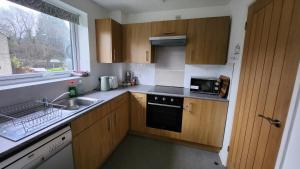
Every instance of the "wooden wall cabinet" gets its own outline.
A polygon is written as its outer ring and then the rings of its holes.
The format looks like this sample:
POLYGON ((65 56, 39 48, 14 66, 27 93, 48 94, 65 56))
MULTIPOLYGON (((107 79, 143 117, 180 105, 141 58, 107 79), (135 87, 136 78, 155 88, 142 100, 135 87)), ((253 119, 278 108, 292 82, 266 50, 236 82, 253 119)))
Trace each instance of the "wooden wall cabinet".
POLYGON ((123 25, 123 56, 127 63, 143 63, 145 64, 154 62, 153 61, 153 56, 154 52, 152 50, 151 45, 149 41, 149 37, 151 36, 151 23, 138 23, 136 24, 129 24, 123 25))
POLYGON ((76 169, 92 169, 99 168, 112 152, 120 143, 127 133, 129 128, 129 120, 128 93, 120 96, 108 103, 87 113, 83 116, 75 120, 71 124, 71 128, 73 133, 73 152, 75 164, 76 169))
POLYGON ((187 33, 187 20, 173 20, 171 21, 163 21, 151 22, 151 36, 171 36, 182 35, 186 35, 187 33))
POLYGON ((227 60, 230 29, 230 16, 224 17, 208 18, 198 19, 194 19, 188 20, 187 38, 186 55, 186 64, 226 64, 227 60))
POLYGON ((96 45, 97 61, 100 63, 115 63, 122 62, 122 25, 111 19, 98 19, 95 21, 96 29, 96 45))
POLYGON ((189 98, 184 98, 184 108, 182 124, 182 132, 181 139, 187 141, 197 143, 214 147, 222 147, 227 111, 228 103, 224 102, 208 100, 193 99, 189 98))

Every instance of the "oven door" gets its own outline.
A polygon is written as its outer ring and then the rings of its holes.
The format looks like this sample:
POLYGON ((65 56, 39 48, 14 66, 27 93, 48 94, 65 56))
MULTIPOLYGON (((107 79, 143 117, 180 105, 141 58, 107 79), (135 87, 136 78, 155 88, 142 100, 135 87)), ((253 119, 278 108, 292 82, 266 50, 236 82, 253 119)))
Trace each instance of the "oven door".
POLYGON ((147 127, 148 127, 167 130, 177 132, 181 132, 182 124, 182 116, 183 110, 182 106, 171 105, 148 102, 147 105, 147 116, 146 121, 147 127))

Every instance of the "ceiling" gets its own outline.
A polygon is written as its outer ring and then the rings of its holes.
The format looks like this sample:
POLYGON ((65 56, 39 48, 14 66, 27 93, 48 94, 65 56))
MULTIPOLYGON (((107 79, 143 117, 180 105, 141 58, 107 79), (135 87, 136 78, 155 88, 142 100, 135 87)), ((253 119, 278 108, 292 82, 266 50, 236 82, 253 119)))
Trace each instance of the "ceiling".
POLYGON ((180 9, 191 8, 195 8, 211 6, 224 5, 228 4, 230 0, 93 0, 96 2, 100 5, 107 9, 111 11, 120 10, 123 12, 128 13, 139 13, 156 11, 169 10, 180 9))

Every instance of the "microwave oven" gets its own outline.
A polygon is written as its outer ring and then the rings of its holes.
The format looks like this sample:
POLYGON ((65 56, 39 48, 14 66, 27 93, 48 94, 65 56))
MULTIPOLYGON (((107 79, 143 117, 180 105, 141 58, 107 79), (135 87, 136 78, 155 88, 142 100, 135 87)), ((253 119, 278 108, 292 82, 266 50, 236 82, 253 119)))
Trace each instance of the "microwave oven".
POLYGON ((192 77, 191 80, 190 91, 197 93, 206 94, 215 95, 219 95, 219 93, 221 86, 221 82, 219 78, 214 78, 196 77, 192 77))

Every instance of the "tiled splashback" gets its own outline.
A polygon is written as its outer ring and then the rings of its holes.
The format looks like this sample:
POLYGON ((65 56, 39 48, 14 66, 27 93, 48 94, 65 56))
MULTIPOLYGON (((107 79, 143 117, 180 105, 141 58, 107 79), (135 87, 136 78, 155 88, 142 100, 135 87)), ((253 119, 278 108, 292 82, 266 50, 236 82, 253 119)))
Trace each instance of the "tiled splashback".
POLYGON ((155 59, 155 85, 169 86, 182 87, 184 86, 184 82, 185 62, 185 47, 158 47, 156 48, 155 59))
MULTIPOLYGON (((150 85, 155 85, 160 84, 170 86, 174 83, 176 87, 181 85, 186 88, 190 88, 190 80, 192 76, 213 77, 219 77, 220 75, 224 75, 228 76, 232 79, 232 73, 234 69, 234 64, 230 63, 226 65, 188 65, 184 64, 184 53, 185 47, 166 47, 168 48, 163 48, 159 50, 156 54, 155 60, 156 64, 118 64, 114 65, 114 71, 122 72, 118 70, 122 69, 124 71, 128 70, 134 72, 139 79, 139 84, 150 85)), ((124 73, 120 73, 121 75, 124 73)))

